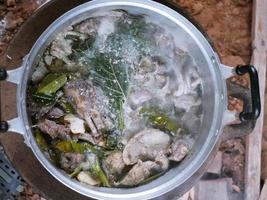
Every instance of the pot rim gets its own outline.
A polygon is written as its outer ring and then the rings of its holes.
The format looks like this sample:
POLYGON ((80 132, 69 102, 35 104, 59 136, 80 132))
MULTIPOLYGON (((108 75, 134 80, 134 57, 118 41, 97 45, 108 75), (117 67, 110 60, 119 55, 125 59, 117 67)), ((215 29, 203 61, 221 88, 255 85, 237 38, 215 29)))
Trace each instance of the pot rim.
MULTIPOLYGON (((25 63, 25 69, 23 73, 23 78, 17 92, 18 108, 18 113, 24 121, 26 132, 24 136, 26 141, 32 149, 33 152, 42 165, 59 181, 73 190, 86 196, 99 199, 148 199, 171 194, 179 195, 186 191, 189 187, 193 186, 194 181, 200 178, 201 175, 200 170, 204 171, 208 160, 214 156, 216 151, 216 146, 218 143, 218 139, 222 132, 223 120, 223 116, 226 110, 227 101, 226 94, 226 84, 219 68, 220 64, 220 60, 202 33, 185 18, 174 10, 154 1, 146 0, 131 0, 127 1, 121 0, 98 0, 85 3, 71 10, 60 17, 51 25, 46 30, 39 38, 32 48, 25 63), (27 83, 29 76, 29 72, 36 58, 41 47, 47 40, 62 24, 66 23, 82 13, 104 6, 110 6, 113 5, 125 5, 145 8, 161 14, 167 17, 178 25, 184 28, 201 48, 205 54, 205 58, 211 62, 209 64, 213 66, 212 74, 218 80, 215 86, 215 103, 213 115, 214 116, 212 125, 207 140, 189 167, 183 170, 183 172, 162 184, 158 185, 151 183, 134 188, 126 189, 109 188, 87 187, 83 186, 75 180, 71 179, 52 164, 48 160, 39 148, 31 132, 30 125, 27 114, 26 103, 26 93, 27 83), (148 185, 152 186, 149 189, 148 185)), ((159 182, 157 179, 155 182, 159 182)))

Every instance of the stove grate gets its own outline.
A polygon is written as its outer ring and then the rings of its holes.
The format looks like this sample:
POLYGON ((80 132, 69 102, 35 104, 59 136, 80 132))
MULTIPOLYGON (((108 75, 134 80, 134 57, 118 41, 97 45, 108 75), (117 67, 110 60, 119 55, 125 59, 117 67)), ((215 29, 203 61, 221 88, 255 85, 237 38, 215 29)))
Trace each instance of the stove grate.
POLYGON ((14 200, 17 195, 21 192, 23 191, 23 181, 21 177, 18 173, 13 167, 10 162, 7 158, 2 148, 0 146, 0 199, 3 200, 14 200))

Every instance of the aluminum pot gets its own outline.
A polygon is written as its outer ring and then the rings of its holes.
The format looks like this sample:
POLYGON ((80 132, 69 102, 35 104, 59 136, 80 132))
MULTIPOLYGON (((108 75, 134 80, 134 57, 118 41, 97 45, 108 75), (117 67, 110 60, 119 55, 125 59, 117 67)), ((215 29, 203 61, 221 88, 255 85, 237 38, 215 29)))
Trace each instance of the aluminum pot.
POLYGON ((36 157, 41 163, 55 178, 68 187, 83 195, 97 199, 121 199, 125 200, 136 199, 172 199, 177 198, 191 188, 195 182, 199 180, 206 168, 217 152, 217 148, 220 141, 239 136, 245 135, 251 132, 260 113, 260 101, 258 77, 256 69, 252 65, 240 66, 233 68, 222 65, 218 56, 204 35, 188 20, 182 15, 174 9, 155 1, 145 0, 94 0, 79 6, 66 13, 55 21, 39 38, 29 53, 24 59, 22 66, 17 69, 10 71, 0 70, 0 79, 4 80, 17 84, 17 109, 18 117, 7 122, 1 122, 0 132, 16 132, 22 134, 25 139, 25 143, 31 148, 36 157), (133 188, 117 189, 119 188, 102 188, 90 186, 84 186, 75 180, 71 179, 63 172, 52 165, 39 148, 31 131, 31 125, 27 115, 26 102, 26 92, 28 81, 40 57, 49 43, 53 40, 55 36, 67 26, 74 24, 83 20, 98 12, 113 10, 114 9, 124 9, 131 13, 136 13, 145 14, 152 18, 157 19, 158 23, 171 27, 173 32, 179 40, 177 40, 178 45, 187 49, 195 60, 198 70, 203 81, 203 122, 199 132, 199 136, 190 155, 178 166, 169 170, 165 175, 147 184, 133 188), (235 75, 242 75, 248 72, 251 83, 251 90, 246 89, 231 83, 227 84, 226 80, 235 75), (228 102, 228 95, 230 95, 244 100, 244 111, 241 113, 235 113, 227 110, 228 102))

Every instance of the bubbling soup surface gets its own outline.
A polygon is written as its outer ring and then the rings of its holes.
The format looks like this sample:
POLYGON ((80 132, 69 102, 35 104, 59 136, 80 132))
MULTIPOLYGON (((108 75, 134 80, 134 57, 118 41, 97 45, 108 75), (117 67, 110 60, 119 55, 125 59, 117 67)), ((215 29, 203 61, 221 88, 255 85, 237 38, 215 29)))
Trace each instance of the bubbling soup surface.
POLYGON ((179 165, 188 155, 193 146, 202 121, 202 83, 194 60, 186 50, 178 47, 172 33, 162 26, 153 22, 145 15, 131 14, 123 10, 114 10, 110 12, 100 14, 68 27, 57 35, 44 52, 32 75, 28 90, 28 109, 32 122, 32 127, 37 143, 51 162, 75 179, 86 184, 105 187, 132 187, 147 183, 162 175, 172 167, 179 165))

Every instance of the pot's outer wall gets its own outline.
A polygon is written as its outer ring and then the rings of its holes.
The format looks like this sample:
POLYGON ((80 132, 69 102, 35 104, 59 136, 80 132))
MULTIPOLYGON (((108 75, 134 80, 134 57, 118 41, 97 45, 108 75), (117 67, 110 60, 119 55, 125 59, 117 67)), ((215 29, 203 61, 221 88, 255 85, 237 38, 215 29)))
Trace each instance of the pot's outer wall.
MULTIPOLYGON (((81 195, 66 187, 51 176, 35 157, 30 148, 27 147, 24 142, 24 138, 18 134, 12 134, 9 133, 0 135, 0 141, 3 146, 6 153, 13 165, 20 173, 26 182, 27 182, 35 188, 45 197, 52 200, 60 200, 64 199, 69 200, 89 200, 90 198, 81 195)), ((37 10, 35 14, 28 19, 15 36, 6 52, 0 59, 0 66, 2 66, 9 70, 17 67, 21 65, 22 59, 29 51, 42 32, 57 18, 70 9, 88 1, 84 0, 72 0, 67 3, 63 0, 53 0, 37 10), (10 56, 12 60, 7 59, 6 55, 10 56)), ((16 90, 14 85, 6 82, 0 82, 1 94, 1 113, 2 117, 1 120, 7 120, 16 117, 16 90)))

